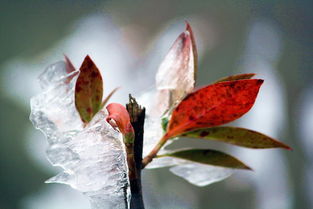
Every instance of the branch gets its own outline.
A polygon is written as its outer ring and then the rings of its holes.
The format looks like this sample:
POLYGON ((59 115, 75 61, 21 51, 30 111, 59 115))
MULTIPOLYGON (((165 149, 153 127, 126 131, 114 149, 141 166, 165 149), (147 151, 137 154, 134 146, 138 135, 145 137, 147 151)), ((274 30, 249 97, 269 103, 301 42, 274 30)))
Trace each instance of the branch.
POLYGON ((162 137, 158 143, 156 145, 150 152, 142 161, 142 168, 143 168, 153 160, 153 158, 155 158, 160 149, 161 149, 168 139, 164 137, 162 137))
POLYGON ((127 156, 133 158, 135 165, 133 169, 134 173, 129 176, 131 193, 131 200, 130 209, 144 209, 144 204, 142 195, 141 176, 142 161, 143 141, 144 124, 145 116, 145 108, 139 106, 135 99, 129 94, 129 103, 125 105, 130 116, 131 122, 135 132, 135 138, 133 146, 129 149, 134 149, 128 151, 134 155, 132 156, 127 156))

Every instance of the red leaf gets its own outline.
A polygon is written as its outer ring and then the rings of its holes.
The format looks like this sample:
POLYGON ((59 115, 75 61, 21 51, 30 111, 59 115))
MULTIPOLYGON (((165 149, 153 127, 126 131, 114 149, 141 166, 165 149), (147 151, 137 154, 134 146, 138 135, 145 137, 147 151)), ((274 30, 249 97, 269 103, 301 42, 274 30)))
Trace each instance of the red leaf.
MULTIPOLYGON (((70 60, 66 55, 64 55, 65 61, 65 65, 67 74, 71 74, 72 72, 76 71, 75 67, 74 66, 70 60)), ((72 79, 76 74, 73 74, 67 78, 65 82, 66 84, 70 83, 70 82, 72 79)))
POLYGON ((66 55, 64 55, 66 66, 66 72, 69 73, 70 73, 76 70, 74 66, 70 60, 66 55))
POLYGON ((118 128, 123 135, 127 137, 133 137, 133 135, 134 131, 130 121, 130 117, 128 112, 124 106, 120 104, 116 103, 110 103, 106 108, 109 114, 107 118, 107 120, 114 128, 118 127, 118 128), (114 120, 114 122, 111 121, 114 120))
POLYGON ((76 83, 75 90, 75 104, 77 111, 78 111, 83 122, 89 122, 93 117, 99 110, 101 106, 102 99, 103 93, 103 83, 102 78, 100 72, 97 67, 94 63, 89 56, 86 56, 80 68, 80 73, 76 83))
POLYGON ((202 88, 186 96, 174 110, 170 119, 167 132, 164 138, 172 138, 185 132, 200 128, 218 126, 232 121, 237 119, 250 110, 254 103, 260 87, 263 82, 261 79, 250 79, 248 80, 226 81, 227 82, 216 83, 202 88))

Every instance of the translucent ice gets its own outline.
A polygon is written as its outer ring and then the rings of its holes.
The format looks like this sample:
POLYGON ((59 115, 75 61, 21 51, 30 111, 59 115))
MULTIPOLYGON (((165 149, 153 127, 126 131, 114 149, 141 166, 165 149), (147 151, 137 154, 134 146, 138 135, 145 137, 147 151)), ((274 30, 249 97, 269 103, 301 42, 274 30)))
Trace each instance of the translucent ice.
POLYGON ((47 183, 61 183, 66 184, 82 192, 90 198, 91 206, 93 209, 120 208, 128 208, 129 193, 128 170, 125 157, 125 153, 120 133, 114 130, 106 121, 106 113, 100 110, 90 123, 84 128, 76 110, 74 102, 74 86, 79 72, 75 71, 70 74, 66 74, 66 67, 64 62, 59 62, 48 67, 43 74, 39 76, 43 92, 31 99, 31 113, 30 118, 36 128, 41 130, 46 136, 49 143, 47 151, 47 156, 52 165, 62 167, 64 171, 48 180, 47 183))
MULTIPOLYGON (((159 68, 156 77, 156 90, 147 92, 139 98, 139 102, 145 106, 147 111, 145 123, 144 142, 144 148, 143 155, 147 155, 158 142, 164 134, 161 125, 162 117, 169 117, 172 108, 176 106, 186 94, 190 93, 194 89, 195 83, 195 79, 194 58, 190 35, 189 31, 184 31, 177 39, 164 59, 159 68)), ((198 186, 204 186, 221 180, 231 175, 232 171, 231 169, 201 164, 170 157, 155 158, 146 168, 156 168, 174 166, 169 170, 177 175, 198 186)), ((174 141, 172 139, 167 141, 166 146, 160 150, 159 155, 168 152, 165 147, 174 141)))
MULTIPOLYGON (((193 90, 195 84, 194 59, 191 38, 191 34, 187 30, 180 34, 160 65, 156 75, 156 89, 146 93, 139 98, 139 103, 143 104, 146 108, 145 134, 143 155, 146 155, 155 145, 162 136, 163 132, 161 125, 161 121, 162 117, 167 117, 171 108, 175 106, 185 95, 193 90)), ((159 161, 166 161, 164 160, 158 159, 149 164, 148 167, 157 167, 153 164, 159 161)), ((167 144, 171 143, 169 140, 167 144)))
POLYGON ((211 166, 197 163, 185 163, 187 164, 178 165, 174 167, 170 168, 170 171, 176 175, 177 175, 185 179, 189 182, 195 185, 200 186, 206 186, 212 183, 220 181, 228 177, 233 173, 232 169, 215 166, 211 166))
POLYGON ((185 31, 178 37, 171 48, 168 53, 165 57, 158 70, 156 77, 156 84, 158 90, 170 90, 172 103, 181 99, 187 93, 193 90, 195 83, 195 79, 194 58, 192 46, 191 35, 189 31, 185 31))

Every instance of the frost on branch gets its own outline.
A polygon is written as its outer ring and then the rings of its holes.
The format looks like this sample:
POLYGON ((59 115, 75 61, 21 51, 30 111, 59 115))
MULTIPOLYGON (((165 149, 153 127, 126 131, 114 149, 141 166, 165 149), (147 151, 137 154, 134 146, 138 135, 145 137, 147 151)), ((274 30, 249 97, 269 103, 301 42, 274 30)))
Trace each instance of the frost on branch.
POLYGON ((114 208, 128 208, 129 191, 128 184, 128 171, 125 157, 125 153, 121 139, 121 134, 113 129, 106 121, 107 114, 103 111, 99 111, 88 125, 84 127, 76 110, 74 102, 74 89, 76 80, 78 75, 78 70, 68 73, 65 62, 58 62, 48 67, 43 74, 40 75, 40 82, 43 92, 31 99, 31 113, 30 118, 36 128, 41 130, 46 136, 49 144, 47 151, 47 156, 52 165, 62 167, 64 171, 56 176, 48 180, 47 183, 59 183, 66 184, 82 192, 89 197, 93 209, 114 208))

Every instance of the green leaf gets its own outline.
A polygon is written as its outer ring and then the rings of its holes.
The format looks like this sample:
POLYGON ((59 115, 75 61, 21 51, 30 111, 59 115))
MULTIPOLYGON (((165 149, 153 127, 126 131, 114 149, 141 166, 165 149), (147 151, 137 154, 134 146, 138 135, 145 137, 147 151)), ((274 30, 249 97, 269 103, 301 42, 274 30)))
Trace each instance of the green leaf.
POLYGON ((292 149, 285 144, 267 136, 261 133, 255 131, 242 128, 232 127, 213 127, 211 128, 205 128, 196 130, 182 134, 181 136, 195 138, 199 138, 211 140, 215 140, 232 144, 239 146, 258 149, 265 148, 277 148, 292 149))
POLYGON ((75 104, 76 108, 80 115, 82 121, 86 123, 90 121, 93 117, 99 110, 101 106, 103 91, 103 83, 102 78, 100 72, 97 67, 94 63, 89 56, 86 56, 80 68, 80 73, 76 83, 75 90, 75 104))
POLYGON ((235 158, 229 155, 219 151, 207 149, 193 149, 189 150, 186 150, 178 151, 161 155, 156 156, 159 157, 173 157, 187 160, 199 163, 217 166, 240 169, 246 169, 251 170, 251 168, 246 165, 242 162, 235 158))
POLYGON ((233 75, 225 77, 222 78, 214 82, 215 83, 227 81, 241 80, 245 79, 249 79, 253 77, 254 76, 256 75, 253 73, 246 73, 248 74, 243 74, 233 75))
POLYGON ((166 132, 169 120, 168 117, 163 117, 161 120, 161 124, 163 132, 166 132))
POLYGON ((109 100, 120 87, 116 87, 116 88, 112 90, 109 94, 102 102, 100 108, 101 109, 104 107, 109 100))

